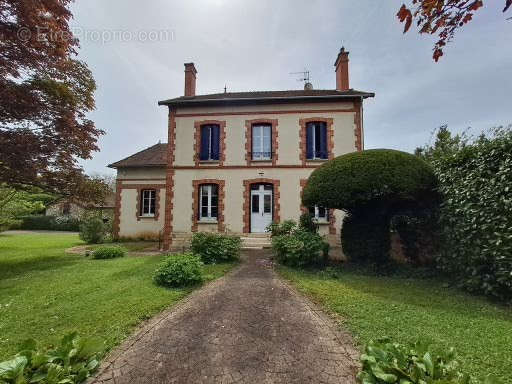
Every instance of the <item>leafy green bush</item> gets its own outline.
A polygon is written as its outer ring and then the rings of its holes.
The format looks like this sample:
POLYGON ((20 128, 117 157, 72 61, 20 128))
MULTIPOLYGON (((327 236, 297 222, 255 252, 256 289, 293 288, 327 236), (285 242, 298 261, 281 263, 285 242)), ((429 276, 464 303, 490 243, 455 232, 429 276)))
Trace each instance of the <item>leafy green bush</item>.
POLYGON ((461 285, 471 291, 485 294, 503 301, 512 301, 512 126, 505 128, 497 128, 473 140, 465 136, 457 135, 453 138, 445 127, 440 128, 434 147, 428 147, 421 152, 430 161, 439 180, 439 189, 443 200, 440 208, 441 252, 437 260, 438 266, 449 275, 459 279, 461 285))
MULTIPOLYGON (((470 384, 479 382, 461 371, 460 363, 453 348, 443 352, 435 353, 429 349, 429 344, 418 342, 411 346, 406 346, 391 342, 387 339, 383 339, 376 342, 370 342, 361 356, 362 368, 358 378, 362 384, 383 384, 388 383, 395 384, 470 384)), ((482 383, 487 384, 499 384, 498 380, 489 377, 482 383)))
POLYGON ((154 280, 157 284, 168 287, 179 287, 193 285, 201 282, 202 280, 201 268, 202 264, 200 257, 191 253, 184 253, 182 254, 175 254, 167 256, 165 260, 160 265, 154 274, 154 280))
POLYGON ((123 248, 118 246, 103 246, 98 248, 93 251, 92 256, 95 259, 110 259, 115 258, 124 257, 126 253, 126 249, 123 248))
POLYGON ((102 219, 98 216, 91 216, 83 219, 80 225, 80 230, 79 237, 84 241, 89 244, 97 244, 103 242, 107 233, 107 228, 105 224, 102 219))
POLYGON ((329 244, 324 241, 323 237, 316 233, 312 233, 301 228, 296 228, 290 233, 272 237, 272 248, 278 262, 293 267, 302 267, 316 265, 320 264, 327 259, 329 251, 329 244))
POLYGON ((285 235, 285 234, 289 234, 296 228, 297 224, 294 220, 286 220, 281 223, 272 223, 267 226, 266 231, 270 233, 271 237, 285 235))
POLYGON ((303 229, 312 233, 318 233, 319 226, 313 215, 307 212, 305 212, 300 216, 299 223, 299 227, 303 229))
POLYGON ((62 217, 56 216, 34 215, 28 216, 22 216, 18 219, 22 221, 19 229, 30 230, 44 230, 67 231, 79 231, 79 220, 71 217, 63 216, 62 217))
POLYGON ((63 383, 75 384, 84 382, 98 367, 98 357, 103 345, 96 340, 81 338, 75 331, 63 337, 58 347, 50 350, 45 350, 38 348, 36 341, 32 339, 25 341, 20 347, 20 352, 11 360, 0 362, 0 383, 11 384, 38 383, 46 383, 50 384, 63 383))
POLYGON ((226 262, 239 259, 242 242, 240 237, 216 233, 199 232, 194 234, 191 241, 191 249, 193 253, 200 256, 202 261, 207 264, 213 263, 226 262))

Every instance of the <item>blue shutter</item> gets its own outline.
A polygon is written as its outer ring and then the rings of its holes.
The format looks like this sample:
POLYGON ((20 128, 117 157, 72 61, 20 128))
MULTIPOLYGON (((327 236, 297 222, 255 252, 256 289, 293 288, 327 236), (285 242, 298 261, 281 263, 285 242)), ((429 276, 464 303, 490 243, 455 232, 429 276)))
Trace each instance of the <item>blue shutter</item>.
POLYGON ((210 127, 212 131, 211 146, 211 159, 214 160, 219 160, 219 151, 220 145, 219 141, 220 137, 220 128, 218 125, 214 125, 210 127))
POLYGON ((313 145, 314 125, 310 123, 306 125, 306 158, 309 159, 313 159, 313 155, 314 151, 313 145))
POLYGON ((327 151, 327 131, 326 124, 324 123, 320 123, 320 130, 319 128, 320 134, 320 152, 317 156, 323 159, 327 159, 328 156, 327 151))
POLYGON ((210 135, 210 131, 209 126, 201 126, 201 133, 200 154, 200 160, 209 160, 209 149, 210 135))

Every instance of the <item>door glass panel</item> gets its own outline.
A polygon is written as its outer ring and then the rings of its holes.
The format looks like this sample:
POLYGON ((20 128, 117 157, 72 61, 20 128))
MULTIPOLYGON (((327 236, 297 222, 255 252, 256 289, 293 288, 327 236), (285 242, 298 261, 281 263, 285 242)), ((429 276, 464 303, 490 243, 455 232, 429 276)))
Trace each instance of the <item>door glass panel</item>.
POLYGON ((252 196, 252 213, 259 213, 259 195, 255 194, 253 195, 252 196))
POLYGON ((267 184, 265 185, 264 186, 264 190, 268 191, 272 191, 273 187, 271 184, 267 184))
POLYGON ((267 194, 265 195, 264 196, 264 213, 271 213, 271 195, 267 194))

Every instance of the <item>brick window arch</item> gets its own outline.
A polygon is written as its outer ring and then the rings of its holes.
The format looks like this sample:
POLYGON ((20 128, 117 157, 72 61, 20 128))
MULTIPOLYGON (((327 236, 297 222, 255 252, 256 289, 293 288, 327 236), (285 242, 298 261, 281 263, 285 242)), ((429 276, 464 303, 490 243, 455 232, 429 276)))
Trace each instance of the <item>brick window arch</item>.
POLYGON ((271 148, 272 152, 271 159, 273 167, 277 164, 278 156, 278 119, 253 119, 251 120, 247 120, 245 121, 246 155, 246 161, 247 165, 251 165, 252 161, 252 127, 259 124, 264 125, 271 125, 271 148))
POLYGON ((191 232, 197 232, 199 223, 200 195, 200 187, 203 185, 216 185, 218 190, 218 200, 217 227, 219 232, 223 232, 225 230, 224 221, 225 193, 224 188, 225 184, 225 180, 211 179, 202 179, 198 180, 193 180, 192 205, 192 221, 191 232))
POLYGON ((334 139, 333 120, 332 118, 316 117, 306 118, 299 119, 300 131, 300 153, 299 157, 301 162, 304 167, 307 161, 311 161, 307 159, 307 142, 306 138, 307 134, 307 125, 310 123, 320 122, 326 124, 327 134, 327 144, 328 160, 334 159, 334 139))

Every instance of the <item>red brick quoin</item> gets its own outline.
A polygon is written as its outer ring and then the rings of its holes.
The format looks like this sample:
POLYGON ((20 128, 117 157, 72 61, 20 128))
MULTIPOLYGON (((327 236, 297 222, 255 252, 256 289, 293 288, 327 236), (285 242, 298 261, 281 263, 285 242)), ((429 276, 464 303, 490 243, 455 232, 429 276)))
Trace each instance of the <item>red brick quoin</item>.
POLYGON ((202 179, 198 180, 193 180, 193 190, 192 195, 193 199, 192 208, 192 221, 191 232, 198 232, 199 195, 199 186, 203 184, 216 184, 218 187, 218 216, 217 223, 219 232, 223 232, 225 230, 224 221, 225 193, 224 189, 225 185, 225 181, 216 179, 202 179))
POLYGON ((258 178, 256 179, 249 179, 243 181, 244 189, 243 196, 244 200, 243 207, 243 233, 250 233, 250 188, 252 184, 273 184, 273 222, 278 223, 280 222, 280 189, 279 191, 280 182, 279 180, 264 178, 258 178))

